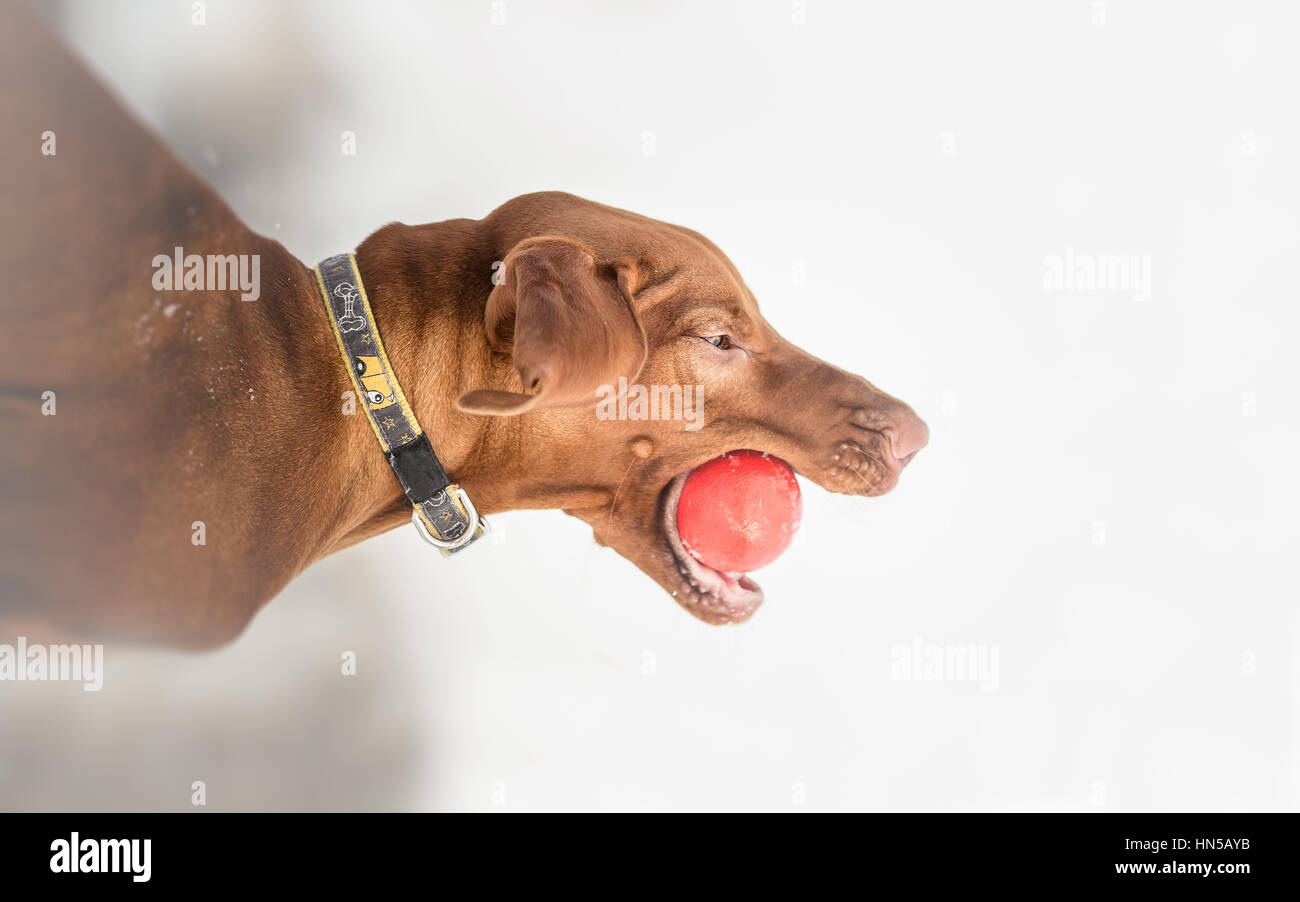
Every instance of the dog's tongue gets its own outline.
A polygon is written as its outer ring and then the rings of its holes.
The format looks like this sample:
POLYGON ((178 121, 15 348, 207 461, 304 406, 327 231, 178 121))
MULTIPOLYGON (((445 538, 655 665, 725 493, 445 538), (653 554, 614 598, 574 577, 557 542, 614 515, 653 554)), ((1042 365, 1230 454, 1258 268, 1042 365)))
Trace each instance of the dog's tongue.
POLYGON ((721 574, 730 586, 743 586, 744 574, 769 564, 787 550, 800 524, 802 508, 800 489, 792 469, 781 460, 754 450, 736 450, 707 462, 687 475, 677 506, 677 529, 684 548, 698 561, 721 574))

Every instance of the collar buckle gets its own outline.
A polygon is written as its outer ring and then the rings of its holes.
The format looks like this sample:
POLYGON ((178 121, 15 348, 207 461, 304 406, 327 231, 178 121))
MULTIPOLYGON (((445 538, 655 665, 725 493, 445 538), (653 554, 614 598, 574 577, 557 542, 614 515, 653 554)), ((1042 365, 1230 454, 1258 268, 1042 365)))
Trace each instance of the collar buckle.
POLYGON ((421 539, 436 547, 447 556, 465 547, 485 534, 490 528, 487 520, 479 515, 468 495, 459 485, 453 483, 424 502, 413 506, 412 521, 421 539), (462 526, 452 539, 443 538, 430 528, 428 518, 435 511, 442 511, 435 518, 453 527, 462 526), (452 504, 459 508, 463 518, 456 516, 452 504))

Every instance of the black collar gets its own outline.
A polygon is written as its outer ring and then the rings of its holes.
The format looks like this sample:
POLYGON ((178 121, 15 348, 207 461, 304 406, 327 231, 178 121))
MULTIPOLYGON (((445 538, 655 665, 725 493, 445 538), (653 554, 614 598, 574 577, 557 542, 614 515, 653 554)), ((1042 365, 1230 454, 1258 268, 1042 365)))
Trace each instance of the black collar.
POLYGON ((333 330, 360 402, 401 486, 413 506, 412 521, 422 537, 448 555, 467 546, 487 532, 487 521, 479 516, 465 491, 450 481, 406 399, 384 349, 353 254, 339 254, 324 260, 314 269, 333 330))

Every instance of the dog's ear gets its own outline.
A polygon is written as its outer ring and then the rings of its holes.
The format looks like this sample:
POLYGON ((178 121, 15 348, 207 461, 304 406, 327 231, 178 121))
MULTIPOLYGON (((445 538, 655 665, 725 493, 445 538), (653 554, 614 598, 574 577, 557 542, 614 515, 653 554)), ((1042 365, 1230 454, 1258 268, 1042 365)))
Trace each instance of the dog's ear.
POLYGON ((601 264, 588 249, 565 239, 547 236, 523 240, 508 253, 499 270, 499 282, 490 293, 485 312, 485 328, 492 349, 512 353, 514 367, 522 381, 523 393, 486 388, 467 392, 457 400, 458 409, 475 414, 514 415, 533 409, 595 405, 600 386, 617 384, 620 376, 634 380, 648 355, 645 335, 633 309, 630 268, 617 264, 601 264))

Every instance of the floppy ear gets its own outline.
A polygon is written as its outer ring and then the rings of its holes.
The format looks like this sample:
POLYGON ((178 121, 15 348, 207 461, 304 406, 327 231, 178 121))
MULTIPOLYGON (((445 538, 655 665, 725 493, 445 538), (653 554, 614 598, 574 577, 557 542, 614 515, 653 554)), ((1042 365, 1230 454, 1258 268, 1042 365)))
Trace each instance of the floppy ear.
POLYGON ((503 280, 490 292, 484 319, 489 342, 495 351, 512 350, 514 367, 522 381, 523 393, 493 389, 476 389, 461 396, 456 404, 462 411, 479 414, 512 415, 539 408, 594 406, 600 386, 617 384, 619 377, 635 378, 647 355, 646 338, 632 308, 630 275, 626 267, 598 263, 590 251, 568 240, 548 236, 528 239, 515 246, 502 262, 503 280))

